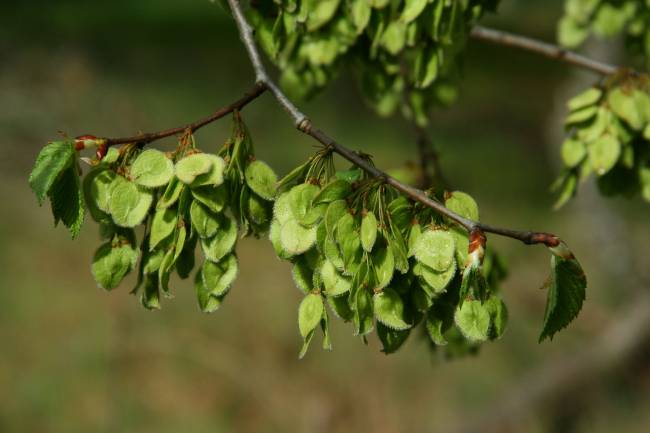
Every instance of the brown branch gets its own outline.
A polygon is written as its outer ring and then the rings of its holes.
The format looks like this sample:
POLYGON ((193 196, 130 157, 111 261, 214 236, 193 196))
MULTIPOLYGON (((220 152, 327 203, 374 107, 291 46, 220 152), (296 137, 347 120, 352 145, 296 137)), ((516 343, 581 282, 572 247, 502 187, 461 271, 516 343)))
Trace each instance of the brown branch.
POLYGON ((182 134, 188 131, 194 132, 203 127, 227 115, 235 110, 240 110, 258 97, 268 89, 264 84, 257 84, 241 98, 226 106, 219 109, 209 116, 186 125, 161 131, 149 133, 145 133, 129 137, 98 139, 104 140, 107 147, 114 145, 130 143, 138 143, 145 144, 168 137, 182 134))
POLYGON ((553 59, 561 61, 604 75, 610 75, 616 73, 621 67, 594 60, 588 57, 562 48, 556 45, 544 42, 531 38, 480 26, 475 26, 470 33, 473 38, 501 45, 517 48, 535 53, 553 59))

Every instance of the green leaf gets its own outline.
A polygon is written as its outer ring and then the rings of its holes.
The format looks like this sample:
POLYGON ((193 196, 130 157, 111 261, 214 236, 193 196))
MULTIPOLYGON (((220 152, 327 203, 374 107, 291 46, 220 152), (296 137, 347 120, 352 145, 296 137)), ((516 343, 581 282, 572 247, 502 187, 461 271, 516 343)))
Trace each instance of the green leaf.
POLYGON ((308 9, 307 22, 307 31, 312 32, 327 24, 333 18, 339 6, 341 0, 307 0, 302 2, 304 3, 308 9))
POLYGON ((228 190, 225 184, 217 187, 210 185, 205 185, 207 186, 193 187, 191 191, 193 198, 208 208, 211 212, 219 213, 223 211, 228 202, 228 190))
POLYGON ((645 120, 643 114, 637 104, 633 93, 629 93, 620 87, 618 87, 609 92, 608 97, 608 102, 611 109, 617 116, 626 122, 635 130, 641 130, 645 125, 645 120))
POLYGON ((202 249, 207 260, 214 262, 218 262, 229 253, 233 250, 237 239, 237 224, 233 218, 223 215, 219 215, 219 229, 213 237, 208 239, 201 239, 201 243, 202 249))
POLYGON ((352 20, 357 30, 357 34, 361 34, 365 29, 370 21, 371 15, 371 8, 369 3, 365 0, 353 0, 351 7, 351 12, 352 20))
POLYGON ((304 219, 312 208, 312 202, 313 200, 320 190, 316 185, 308 184, 300 184, 291 189, 289 193, 288 202, 293 218, 299 221, 304 219))
POLYGON ((446 312, 442 308, 434 307, 427 312, 425 325, 427 333, 434 344, 438 346, 446 346, 448 343, 444 335, 447 330, 451 327, 453 320, 448 319, 446 312))
POLYGON ((590 163, 598 175, 603 175, 612 169, 616 164, 619 158, 621 151, 621 144, 617 139, 610 135, 604 135, 589 145, 588 150, 590 163))
POLYGON ((603 94, 602 90, 596 87, 592 87, 572 98, 568 101, 567 105, 570 111, 575 111, 595 104, 599 101, 603 94))
POLYGON ((211 313, 219 309, 223 301, 223 296, 221 297, 213 296, 210 291, 205 285, 203 281, 202 268, 196 273, 194 285, 197 297, 198 304, 202 312, 207 313, 211 313))
POLYGON ((115 224, 121 227, 134 227, 140 224, 145 218, 151 206, 153 200, 153 196, 151 192, 118 175, 112 183, 109 202, 109 210, 115 224))
POLYGON ((413 266, 413 272, 417 275, 432 289, 434 293, 439 294, 445 292, 447 287, 454 277, 457 271, 455 263, 447 270, 441 272, 433 269, 421 263, 418 263, 413 266))
POLYGON ((301 225, 295 220, 290 220, 282 224, 279 236, 280 244, 285 251, 292 255, 298 255, 303 253, 310 249, 316 242, 316 227, 312 228, 306 228, 301 225))
POLYGON ((395 55, 399 54, 405 46, 406 40, 406 31, 407 29, 406 24, 400 21, 392 21, 387 27, 381 38, 381 44, 390 54, 395 55))
POLYGON ((208 186, 217 187, 223 184, 224 182, 225 161, 219 156, 211 154, 204 154, 210 159, 212 163, 210 170, 203 174, 199 174, 191 183, 191 188, 198 188, 208 186))
POLYGON ((280 258, 284 259, 288 259, 292 257, 292 254, 285 250, 280 240, 280 236, 282 225, 278 220, 274 219, 271 223, 269 231, 269 239, 275 251, 276 255, 280 258))
POLYGON ((378 248, 372 254, 372 262, 376 277, 375 289, 382 289, 389 285, 393 277, 395 269, 395 260, 393 250, 390 248, 378 248))
POLYGON ((157 209, 161 209, 170 207, 174 205, 178 200, 181 194, 185 187, 185 185, 179 181, 177 177, 173 177, 168 184, 163 194, 159 199, 157 203, 157 209))
POLYGON ((411 327, 404 319, 404 304, 399 294, 390 288, 386 288, 381 292, 375 294, 373 298, 374 308, 374 313, 377 320, 386 326, 394 330, 405 330, 411 327))
POLYGON ((580 311, 586 296, 586 277, 580 265, 575 259, 566 260, 553 255, 551 259, 552 272, 546 284, 548 292, 543 328, 539 338, 540 342, 547 338, 552 339, 555 333, 564 328, 576 318, 580 311))
POLYGON ((205 174, 211 171, 213 166, 213 159, 211 155, 201 153, 197 153, 185 157, 178 161, 175 166, 175 174, 178 179, 185 184, 189 185, 193 183, 198 176, 205 174))
POLYGON ((178 214, 176 210, 168 208, 166 209, 160 209, 156 211, 152 220, 149 244, 150 251, 152 251, 158 246, 160 242, 169 237, 174 231, 178 222, 178 214))
POLYGON ((454 319, 457 327, 468 340, 474 342, 487 340, 490 327, 490 314, 487 306, 476 300, 469 300, 464 302, 455 312, 454 319))
POLYGON ((197 201, 193 201, 190 208, 190 216, 192 225, 201 239, 212 238, 220 228, 220 223, 223 219, 220 214, 214 213, 209 210, 197 201))
POLYGON ((294 219, 291 209, 290 200, 291 199, 290 192, 286 192, 277 197, 274 204, 274 217, 281 225, 291 219, 294 219))
POLYGON ((587 107, 577 110, 569 114, 565 120, 565 125, 569 126, 580 123, 585 122, 593 118, 597 114, 598 110, 598 106, 587 106, 587 107))
POLYGON ((371 252, 375 243, 377 237, 378 227, 378 223, 376 217, 372 211, 368 211, 362 218, 361 225, 361 231, 360 236, 361 240, 361 244, 363 248, 366 252, 371 252))
POLYGON ((417 260, 436 271, 443 272, 450 268, 454 264, 455 248, 455 243, 454 238, 450 232, 442 230, 427 230, 419 237, 413 248, 414 255, 417 260))
POLYGON ((114 245, 109 242, 100 246, 94 254, 91 270, 94 278, 100 288, 107 290, 111 290, 117 287, 128 273, 136 267, 139 251, 134 249, 129 245, 114 245))
POLYGON ((340 274, 334 265, 330 260, 324 260, 319 270, 321 275, 322 280, 325 293, 327 296, 334 297, 340 296, 349 292, 351 288, 351 279, 340 274))
POLYGON ((355 328, 355 335, 363 336, 369 334, 374 328, 374 322, 373 320, 374 316, 373 307, 374 303, 370 291, 365 288, 358 289, 354 297, 353 320, 355 328))
POLYGON ((490 340, 494 340, 502 337, 505 331, 509 317, 507 307, 501 298, 497 296, 491 296, 485 303, 486 306, 490 314, 491 326, 489 336, 490 340))
POLYGON ((338 200, 345 200, 352 192, 352 186, 348 181, 340 179, 335 179, 324 187, 314 198, 312 204, 315 205, 325 203, 331 203, 338 200))
POLYGON ((265 163, 256 159, 246 167, 245 174, 245 180, 250 189, 263 199, 268 200, 273 200, 276 194, 276 185, 278 181, 277 176, 273 170, 265 163))
POLYGON ((141 303, 146 309, 151 310, 158 310, 161 308, 160 299, 160 294, 159 290, 158 279, 148 275, 145 278, 145 286, 140 299, 141 303))
POLYGON ((584 145, 581 141, 574 138, 569 138, 564 141, 562 145, 561 152, 562 158, 566 166, 572 168, 576 166, 584 159, 587 154, 587 150, 584 145))
POLYGON ((464 217, 475 221, 479 221, 479 211, 478 206, 473 198, 469 195, 463 192, 458 191, 454 191, 446 197, 445 204, 446 207, 456 213, 464 217))
POLYGON ((116 176, 115 172, 104 167, 100 167, 94 169, 86 175, 83 181, 83 186, 84 200, 93 219, 98 222, 109 219, 108 210, 108 205, 110 197, 110 191, 111 185, 116 176))
POLYGON ((433 47, 429 47, 424 49, 420 50, 415 60, 414 68, 415 82, 416 86, 421 89, 429 86, 438 77, 439 69, 439 59, 437 49, 433 47))
POLYGON ((42 204, 57 178, 69 167, 72 166, 76 156, 75 146, 73 141, 61 141, 48 143, 38 155, 28 181, 40 204, 42 204))
POLYGON ((310 293, 314 288, 313 282, 314 278, 314 271, 310 266, 305 256, 299 256, 295 262, 292 268, 292 276, 295 284, 305 295, 310 293))
POLYGON ((400 19, 405 23, 409 23, 414 20, 422 13, 425 8, 427 4, 428 0, 405 0, 404 4, 404 8, 401 15, 400 19))
POLYGON ((227 293, 235 280, 239 270, 237 258, 234 254, 229 254, 217 263, 206 260, 202 267, 202 272, 203 284, 205 288, 212 296, 221 297, 227 293))
POLYGON ((410 334, 410 329, 404 330, 396 330, 384 325, 381 322, 377 324, 377 334, 382 344, 382 352, 386 354, 394 353, 401 348, 408 338, 410 334))
POLYGON ((299 307, 298 316, 298 321, 300 333, 303 338, 306 338, 319 324, 323 314, 324 306, 323 301, 321 296, 317 294, 308 294, 302 301, 299 307))
POLYGON ((570 48, 574 48, 582 44, 589 34, 589 30, 588 27, 582 26, 573 19, 569 17, 564 17, 559 21, 558 28, 558 39, 561 45, 570 48))
POLYGON ((56 180, 49 190, 48 194, 51 204, 52 211, 55 221, 55 226, 60 221, 68 228, 73 239, 77 237, 79 233, 84 220, 85 210, 85 206, 79 178, 76 167, 74 165, 67 168, 56 180))
POLYGON ((174 174, 174 166, 172 161, 164 153, 154 149, 148 149, 141 153, 132 164, 130 170, 130 175, 134 183, 141 186, 149 188, 156 188, 168 184, 174 174))

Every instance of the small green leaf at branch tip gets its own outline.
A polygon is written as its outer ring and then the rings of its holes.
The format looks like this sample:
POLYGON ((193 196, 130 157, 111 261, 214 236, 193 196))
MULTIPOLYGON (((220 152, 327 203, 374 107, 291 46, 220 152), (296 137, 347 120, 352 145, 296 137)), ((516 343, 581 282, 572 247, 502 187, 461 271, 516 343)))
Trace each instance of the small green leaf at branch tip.
POLYGON ((455 256, 455 241, 450 232, 442 230, 426 230, 418 238, 413 247, 413 252, 416 259, 422 263, 436 271, 443 272, 450 268, 454 262, 455 256))
POLYGON ((555 334, 570 324, 579 314, 586 296, 586 277, 579 263, 574 259, 566 259, 553 255, 551 259, 551 274, 546 284, 548 292, 543 328, 539 338, 539 343, 546 339, 552 339, 555 334))
POLYGON ((31 188, 37 197, 39 204, 42 204, 57 178, 69 167, 72 166, 76 156, 74 141, 60 141, 47 144, 40 152, 28 180, 31 188))
POLYGON ((371 252, 377 238, 378 228, 378 222, 373 212, 369 211, 362 217, 361 226, 361 235, 360 233, 362 248, 367 252, 371 252))

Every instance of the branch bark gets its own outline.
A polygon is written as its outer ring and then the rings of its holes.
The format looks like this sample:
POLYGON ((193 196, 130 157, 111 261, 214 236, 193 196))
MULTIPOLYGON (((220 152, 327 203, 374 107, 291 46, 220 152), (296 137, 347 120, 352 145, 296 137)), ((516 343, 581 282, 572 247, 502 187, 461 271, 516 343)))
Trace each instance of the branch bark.
POLYGON ((475 26, 471 32, 471 36, 476 39, 496 44, 517 48, 544 56, 553 59, 564 62, 604 75, 611 75, 622 69, 618 66, 594 60, 590 58, 562 48, 556 45, 544 42, 531 38, 502 31, 479 26, 475 26))

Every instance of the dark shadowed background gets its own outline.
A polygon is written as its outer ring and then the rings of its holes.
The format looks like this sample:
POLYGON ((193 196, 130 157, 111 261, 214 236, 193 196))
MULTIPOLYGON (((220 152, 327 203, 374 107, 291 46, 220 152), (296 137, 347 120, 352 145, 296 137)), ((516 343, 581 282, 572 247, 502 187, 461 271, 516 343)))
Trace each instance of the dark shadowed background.
MULTIPOLYGON (((537 345, 546 293, 539 290, 547 274, 549 255, 542 249, 492 237, 488 244, 502 252, 512 273, 503 286, 512 321, 502 341, 484 346, 481 356, 446 362, 430 352, 422 336, 414 334, 399 353, 384 357, 374 336, 367 347, 338 321, 333 332, 334 352, 322 352, 316 343, 304 361, 296 359, 300 344, 295 315, 301 295, 291 282, 290 267, 275 257, 268 242, 245 239, 238 244, 242 272, 221 310, 210 316, 199 312, 190 282, 175 281, 175 299, 165 301, 161 312, 146 312, 129 292, 131 280, 109 295, 96 288, 90 273, 90 259, 98 243, 97 227, 88 221, 79 239, 71 242, 64 228, 53 229, 48 207, 39 208, 25 181, 38 150, 60 130, 74 135, 120 136, 179 125, 206 114, 243 94, 254 78, 232 22, 218 5, 202 0, 114 0, 109 2, 25 0, 4 3, 0 15, 0 412, 0 432, 417 432, 490 431, 571 432, 650 432, 650 310, 648 205, 633 200, 600 198, 589 183, 578 198, 560 211, 551 211, 553 200, 548 188, 558 171, 564 100, 598 78, 519 51, 470 42, 462 97, 452 109, 435 113, 430 133, 441 153, 445 174, 457 187, 472 194, 480 204, 482 220, 500 225, 551 231, 563 236, 583 263, 589 279, 588 303, 579 319, 551 342, 537 345)), ((392 169, 416 158, 413 130, 402 119, 378 119, 363 103, 352 80, 343 73, 333 86, 313 101, 301 104, 318 125, 350 147, 372 153, 378 166, 392 169)), ((283 174, 302 161, 315 149, 310 139, 299 134, 267 94, 242 113, 252 132, 258 155, 283 174)), ((490 25, 552 40, 562 1, 503 0, 500 15, 486 20, 490 25)), ((228 136, 228 118, 199 132, 199 147, 216 150, 228 136)), ((597 57, 624 62, 618 43, 595 44, 589 49, 597 57)))

